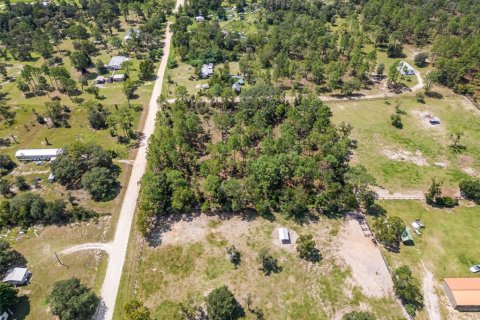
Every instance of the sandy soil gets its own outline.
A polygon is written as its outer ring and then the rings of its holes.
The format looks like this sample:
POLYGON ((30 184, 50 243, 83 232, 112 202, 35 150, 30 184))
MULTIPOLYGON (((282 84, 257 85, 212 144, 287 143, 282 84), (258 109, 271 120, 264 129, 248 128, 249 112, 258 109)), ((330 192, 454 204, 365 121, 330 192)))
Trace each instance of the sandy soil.
POLYGON ((418 191, 412 190, 408 191, 398 192, 391 193, 387 190, 377 186, 370 186, 371 190, 375 192, 377 195, 379 199, 398 200, 406 199, 419 200, 423 200, 425 199, 424 194, 425 193, 419 190, 418 191))
POLYGON ((357 220, 353 219, 347 219, 340 234, 340 246, 338 254, 351 268, 353 280, 361 287, 364 294, 372 297, 379 298, 387 296, 393 296, 393 283, 389 272, 380 252, 379 248, 374 245, 370 237, 365 237, 357 220))
POLYGON ((423 262, 422 262, 424 270, 423 287, 423 292, 425 304, 425 307, 428 313, 429 320, 441 320, 440 309, 439 310, 438 298, 435 292, 434 283, 434 277, 432 273, 428 270, 423 262))
POLYGON ((388 159, 398 161, 402 161, 411 162, 419 166, 425 166, 429 165, 427 161, 423 156, 421 152, 418 150, 414 153, 411 152, 406 150, 393 150, 389 148, 383 148, 382 152, 388 159))

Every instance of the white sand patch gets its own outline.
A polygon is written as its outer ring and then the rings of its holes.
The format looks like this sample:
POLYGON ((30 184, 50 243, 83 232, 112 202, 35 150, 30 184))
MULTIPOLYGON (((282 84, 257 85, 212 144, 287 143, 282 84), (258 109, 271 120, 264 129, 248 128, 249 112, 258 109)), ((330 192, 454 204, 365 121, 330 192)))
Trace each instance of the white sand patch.
POLYGON ((382 152, 387 158, 391 160, 400 161, 411 162, 419 166, 425 166, 429 165, 427 161, 422 155, 421 151, 418 150, 414 153, 404 150, 395 150, 388 148, 383 148, 382 152))
POLYGON ((476 170, 470 167, 465 167, 461 169, 463 170, 463 171, 469 175, 473 177, 478 177, 479 175, 476 170))

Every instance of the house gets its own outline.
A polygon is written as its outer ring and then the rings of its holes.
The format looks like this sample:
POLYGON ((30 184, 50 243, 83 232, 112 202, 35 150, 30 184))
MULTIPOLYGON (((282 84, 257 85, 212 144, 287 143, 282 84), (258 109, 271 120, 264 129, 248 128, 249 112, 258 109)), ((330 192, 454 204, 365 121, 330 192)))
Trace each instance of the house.
POLYGON ((397 69, 404 75, 415 75, 416 72, 414 68, 406 62, 404 61, 400 61, 398 64, 397 69))
POLYGON ((232 88, 235 92, 240 93, 241 89, 241 85, 237 82, 233 84, 232 87, 232 88))
POLYGON ((107 66, 108 69, 111 70, 121 70, 123 62, 124 62, 130 59, 129 58, 124 56, 113 56, 107 66))
POLYGON ((278 233, 279 239, 282 243, 290 243, 290 236, 287 228, 282 227, 278 229, 278 233))
POLYGON ((105 83, 105 78, 102 76, 97 76, 94 80, 94 84, 101 84, 105 83))
POLYGON ((196 22, 204 22, 205 20, 206 19, 202 16, 200 15, 195 17, 196 22))
POLYGON ((126 77, 126 75, 124 74, 115 74, 114 76, 113 74, 113 78, 112 76, 114 82, 120 82, 125 81, 126 77))
POLYGON ((133 37, 136 38, 139 36, 140 32, 140 30, 136 29, 130 29, 124 37, 124 41, 126 41, 133 38, 133 37))
POLYGON ((450 304, 453 308, 459 311, 480 311, 480 278, 445 278, 442 285, 450 304))
POLYGON ((3 314, 0 310, 0 320, 8 320, 9 316, 9 314, 5 311, 3 311, 3 314))
POLYGON ((14 285, 21 285, 25 284, 28 280, 30 276, 30 273, 27 268, 23 268, 15 267, 17 268, 9 269, 7 272, 5 276, 2 281, 2 282, 7 283, 14 285))
POLYGON ((18 160, 23 161, 48 161, 54 158, 63 153, 64 149, 19 149, 15 154, 15 156, 18 160))
POLYGON ((439 125, 440 123, 440 119, 437 117, 431 117, 429 121, 430 121, 430 124, 435 125, 439 125))
POLYGON ((213 63, 208 63, 210 64, 203 64, 201 68, 200 75, 203 78, 208 78, 212 75, 213 75, 214 66, 213 63))

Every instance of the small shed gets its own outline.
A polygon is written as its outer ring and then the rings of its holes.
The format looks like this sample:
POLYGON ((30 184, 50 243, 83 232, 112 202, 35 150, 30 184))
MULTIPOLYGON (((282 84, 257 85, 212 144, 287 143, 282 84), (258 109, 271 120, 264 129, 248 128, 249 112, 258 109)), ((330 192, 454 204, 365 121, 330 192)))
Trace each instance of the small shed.
POLYGON ((440 120, 439 118, 435 116, 436 117, 431 117, 430 120, 430 124, 434 125, 438 125, 440 124, 440 120))
POLYGON ((204 22, 205 20, 205 18, 201 15, 195 17, 196 22, 204 22))
POLYGON ((232 88, 235 92, 240 93, 241 89, 241 85, 237 82, 233 84, 232 87, 232 88))
POLYGON ((112 57, 107 67, 110 70, 121 70, 123 62, 124 62, 130 59, 129 58, 124 56, 116 56, 112 57))
POLYGON ((14 285, 21 285, 25 284, 28 280, 30 273, 27 268, 23 268, 15 267, 17 268, 9 269, 7 272, 5 276, 2 281, 2 282, 7 283, 14 285))
POLYGON ((97 76, 94 81, 95 84, 101 84, 105 83, 105 77, 101 76, 97 76))
POLYGON ((405 228, 401 235, 401 239, 404 244, 414 244, 413 239, 410 233, 407 228, 405 228))
POLYGON ((113 81, 116 82, 120 82, 125 81, 126 77, 126 75, 124 74, 116 74, 114 75, 113 76, 113 81))
POLYGON ((279 239, 282 243, 290 243, 290 237, 289 232, 287 228, 282 227, 278 229, 278 233, 279 239))
POLYGON ((415 75, 415 70, 411 65, 404 61, 400 61, 398 64, 397 68, 401 74, 406 75, 415 75))

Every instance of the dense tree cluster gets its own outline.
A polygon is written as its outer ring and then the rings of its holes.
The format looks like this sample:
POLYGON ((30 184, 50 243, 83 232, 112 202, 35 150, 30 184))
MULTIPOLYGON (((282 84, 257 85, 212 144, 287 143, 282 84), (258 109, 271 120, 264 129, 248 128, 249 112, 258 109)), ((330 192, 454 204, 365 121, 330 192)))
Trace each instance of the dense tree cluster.
POLYGON ((480 179, 468 179, 461 181, 459 185, 462 196, 466 198, 467 199, 474 201, 478 203, 480 202, 480 179))
POLYGON ((414 278, 412 272, 408 266, 405 265, 398 268, 394 271, 393 277, 394 287, 395 293, 405 306, 408 313, 413 317, 417 311, 422 309, 424 305, 424 299, 420 287, 418 280, 414 278))
POLYGON ((3 155, 0 155, 0 177, 6 174, 15 168, 16 164, 13 161, 10 156, 1 154, 3 155))
POLYGON ((74 142, 65 148, 65 152, 58 156, 51 164, 52 171, 57 181, 69 188, 78 188, 82 186, 89 192, 96 201, 105 200, 116 194, 118 190, 118 183, 116 179, 119 171, 112 161, 113 157, 113 153, 105 150, 99 146, 94 144, 87 144, 80 142, 74 142))
POLYGON ((264 86, 258 86, 243 93, 241 101, 236 105, 231 101, 223 101, 211 106, 200 101, 181 99, 172 104, 165 103, 157 117, 157 128, 150 141, 148 153, 148 170, 142 181, 142 187, 139 202, 139 228, 145 235, 151 230, 157 216, 180 212, 187 212, 200 209, 205 212, 254 210, 260 214, 267 215, 271 212, 280 212, 295 219, 304 219, 312 210, 329 214, 336 214, 359 206, 348 176, 349 170, 348 163, 356 143, 349 136, 351 128, 343 124, 335 127, 331 121, 332 114, 329 108, 315 97, 301 98, 290 104, 284 99, 279 90, 264 86), (211 125, 213 131, 205 132, 203 127, 211 125))
POLYGON ((29 192, 19 194, 10 200, 5 200, 0 203, 0 229, 4 227, 15 226, 29 227, 35 224, 61 224, 73 221, 84 221, 99 216, 95 211, 79 207, 67 208, 67 203, 59 199, 51 201, 47 201, 37 194, 29 192))
POLYGON ((96 311, 98 304, 100 300, 92 290, 81 283, 79 279, 75 278, 70 278, 72 279, 59 281, 54 284, 52 291, 49 297, 49 303, 52 314, 57 316, 63 320, 67 320, 88 319, 92 317, 96 311))
POLYGON ((472 0, 434 0, 430 1, 400 0, 378 0, 362 1, 350 0, 351 8, 355 4, 359 4, 355 12, 362 15, 362 22, 366 32, 370 34, 376 46, 393 46, 405 43, 411 43, 417 46, 422 46, 433 43, 431 61, 436 68, 434 75, 435 80, 456 90, 463 93, 471 93, 472 88, 468 83, 475 79, 480 67, 480 32, 480 2, 472 0))

